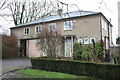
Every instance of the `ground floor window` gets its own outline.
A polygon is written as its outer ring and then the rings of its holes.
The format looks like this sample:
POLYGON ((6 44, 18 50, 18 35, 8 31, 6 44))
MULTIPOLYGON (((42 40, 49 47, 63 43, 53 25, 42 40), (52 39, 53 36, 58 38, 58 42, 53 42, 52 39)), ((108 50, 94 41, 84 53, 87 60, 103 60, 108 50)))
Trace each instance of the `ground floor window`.
POLYGON ((83 39, 78 39, 78 43, 79 43, 83 44, 83 39))
POLYGON ((89 38, 85 38, 84 40, 84 44, 89 44, 89 38))
POLYGON ((93 44, 93 41, 96 42, 95 39, 96 38, 90 38, 90 44, 93 44))

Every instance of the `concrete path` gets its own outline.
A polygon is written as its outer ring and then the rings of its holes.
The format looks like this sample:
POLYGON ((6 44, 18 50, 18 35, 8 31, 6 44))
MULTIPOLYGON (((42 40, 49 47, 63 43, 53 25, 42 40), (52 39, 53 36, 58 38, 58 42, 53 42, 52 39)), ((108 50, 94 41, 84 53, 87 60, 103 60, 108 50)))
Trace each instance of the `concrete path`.
POLYGON ((28 67, 31 67, 31 64, 30 59, 26 58, 19 58, 17 59, 10 59, 2 60, 2 73, 3 73, 14 70, 28 67))

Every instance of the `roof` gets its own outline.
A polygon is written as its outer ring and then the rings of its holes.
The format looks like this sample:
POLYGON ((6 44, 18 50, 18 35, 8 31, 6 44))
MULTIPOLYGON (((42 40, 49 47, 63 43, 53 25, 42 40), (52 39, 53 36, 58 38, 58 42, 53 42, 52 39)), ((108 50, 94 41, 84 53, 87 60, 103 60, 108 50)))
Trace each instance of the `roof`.
POLYGON ((15 27, 13 27, 10 29, 24 26, 32 25, 44 22, 48 22, 57 20, 66 19, 78 17, 91 15, 100 14, 102 13, 98 12, 86 11, 85 11, 72 11, 74 12, 62 13, 60 16, 60 14, 49 16, 44 17, 30 22, 18 25, 15 27))

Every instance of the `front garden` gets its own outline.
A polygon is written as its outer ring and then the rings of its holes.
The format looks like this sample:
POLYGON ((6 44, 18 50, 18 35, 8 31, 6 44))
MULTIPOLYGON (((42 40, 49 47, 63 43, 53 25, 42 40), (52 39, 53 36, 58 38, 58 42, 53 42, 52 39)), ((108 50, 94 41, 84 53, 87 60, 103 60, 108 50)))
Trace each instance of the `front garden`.
POLYGON ((31 60, 33 69, 38 69, 48 71, 60 72, 65 73, 76 75, 82 76, 86 76, 104 79, 108 79, 108 80, 110 79, 115 80, 120 79, 120 65, 118 64, 111 64, 101 63, 81 61, 69 60, 64 60, 54 59, 38 58, 34 58, 32 59, 31 60))
MULTIPOLYGON (((92 44, 87 44, 75 43, 74 46, 74 51, 72 58, 73 58, 72 60, 68 60, 60 58, 56 55, 59 51, 58 52, 58 47, 55 46, 57 46, 61 47, 63 45, 61 44, 55 44, 53 40, 58 41, 56 40, 60 40, 57 38, 62 36, 60 36, 56 37, 56 35, 52 35, 52 39, 51 36, 49 37, 44 36, 43 41, 41 39, 37 41, 39 42, 38 45, 41 46, 43 46, 39 48, 48 55, 47 56, 46 58, 32 58, 31 61, 33 70, 34 69, 49 71, 65 73, 70 74, 81 76, 88 76, 94 78, 106 79, 111 80, 111 79, 114 80, 120 79, 120 64, 114 64, 109 62, 111 61, 110 54, 110 50, 108 49, 106 49, 104 41, 100 43, 101 42, 94 42, 94 40, 93 39, 92 44)), ((49 36, 48 34, 47 36, 49 36)))
POLYGON ((120 79, 120 64, 114 64, 109 62, 111 61, 110 54, 110 50, 108 49, 106 49, 104 42, 94 42, 94 40, 93 39, 92 44, 86 44, 76 43, 75 42, 73 50, 74 49, 72 57, 73 59, 70 60, 61 58, 57 54, 62 50, 64 41, 62 36, 57 32, 41 32, 38 36, 37 47, 38 45, 39 49, 43 51, 47 56, 43 58, 32 58, 31 61, 32 65, 32 69, 21 70, 18 72, 22 73, 19 75, 26 78, 66 78, 71 79, 69 78, 74 78, 82 80, 98 80, 100 79, 105 80, 116 80, 120 79), (98 78, 100 78, 99 79, 95 79, 98 78), (43 70, 45 71, 42 71, 43 70))
POLYGON ((92 79, 96 80, 100 80, 102 79, 93 78, 85 76, 81 76, 68 74, 64 73, 57 72, 45 71, 41 70, 29 69, 26 69, 22 70, 16 71, 19 72, 19 75, 17 75, 18 79, 19 77, 22 78, 20 77, 25 78, 40 78, 38 79, 44 78, 45 80, 45 78, 49 79, 53 78, 52 79, 56 80, 60 79, 64 79, 69 80, 70 78, 74 79, 83 80, 89 80, 87 79, 92 80, 92 79))

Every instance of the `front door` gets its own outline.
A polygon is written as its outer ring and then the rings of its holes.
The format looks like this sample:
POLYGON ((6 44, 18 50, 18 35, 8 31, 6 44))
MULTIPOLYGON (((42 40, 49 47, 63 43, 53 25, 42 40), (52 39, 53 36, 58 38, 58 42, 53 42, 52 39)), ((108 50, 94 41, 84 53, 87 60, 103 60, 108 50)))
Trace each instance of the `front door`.
POLYGON ((65 40, 65 57, 71 57, 72 49, 72 41, 70 40, 65 40))

